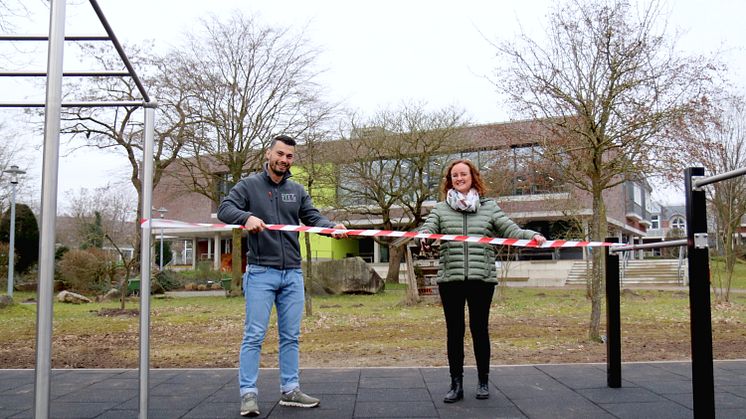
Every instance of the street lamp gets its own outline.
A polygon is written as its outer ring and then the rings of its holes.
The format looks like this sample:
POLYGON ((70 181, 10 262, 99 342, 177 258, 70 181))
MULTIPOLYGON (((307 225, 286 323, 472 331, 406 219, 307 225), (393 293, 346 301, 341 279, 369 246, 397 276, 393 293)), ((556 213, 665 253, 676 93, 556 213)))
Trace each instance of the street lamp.
POLYGON ((18 175, 25 174, 26 172, 19 169, 17 165, 12 165, 10 169, 4 170, 4 173, 8 173, 10 176, 11 190, 12 190, 11 197, 11 204, 10 227, 9 237, 8 266, 8 296, 13 298, 14 264, 15 221, 15 210, 16 192, 18 181, 18 175))
MULTIPOLYGON (((160 253, 159 268, 161 272, 163 269, 163 226, 161 226, 160 233, 160 253)), ((162 219, 164 218, 164 214, 168 211, 166 208, 162 207, 155 210, 156 211, 161 215, 158 216, 162 219)))

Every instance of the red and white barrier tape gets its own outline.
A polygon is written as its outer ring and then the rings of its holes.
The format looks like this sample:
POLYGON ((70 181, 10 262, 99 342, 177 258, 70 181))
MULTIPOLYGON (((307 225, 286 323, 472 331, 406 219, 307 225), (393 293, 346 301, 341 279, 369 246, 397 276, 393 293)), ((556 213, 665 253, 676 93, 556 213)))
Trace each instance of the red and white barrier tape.
MULTIPOLYGON (((454 235, 435 234, 412 232, 366 229, 367 230, 355 229, 343 230, 321 227, 314 227, 294 225, 268 224, 267 229, 272 230, 315 233, 327 235, 344 233, 350 236, 405 237, 450 241, 473 242, 486 244, 537 248, 599 247, 621 245, 617 243, 556 240, 548 240, 540 246, 533 240, 454 235)), ((212 228, 235 228, 246 229, 243 225, 226 224, 192 223, 166 219, 142 220, 143 229, 149 224, 151 228, 168 228, 172 229, 201 227, 212 228)))

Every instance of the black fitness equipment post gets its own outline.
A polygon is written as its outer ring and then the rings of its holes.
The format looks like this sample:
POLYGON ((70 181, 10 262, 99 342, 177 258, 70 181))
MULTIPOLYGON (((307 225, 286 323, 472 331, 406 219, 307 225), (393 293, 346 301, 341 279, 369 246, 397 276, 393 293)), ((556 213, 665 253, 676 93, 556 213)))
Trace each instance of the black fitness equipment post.
MULTIPOLYGON (((687 238, 682 240, 675 240, 639 245, 628 245, 606 248, 605 257, 606 266, 607 340, 607 386, 614 388, 621 388, 621 353, 619 277, 619 252, 632 250, 682 246, 687 246, 688 272, 689 278, 690 322, 691 334, 693 409, 695 418, 715 418, 712 335, 710 292, 709 250, 707 230, 706 197, 702 187, 714 183, 746 174, 746 167, 697 180, 693 178, 704 176, 704 168, 692 167, 685 170, 687 238)), ((609 237, 606 241, 615 241, 609 237)))

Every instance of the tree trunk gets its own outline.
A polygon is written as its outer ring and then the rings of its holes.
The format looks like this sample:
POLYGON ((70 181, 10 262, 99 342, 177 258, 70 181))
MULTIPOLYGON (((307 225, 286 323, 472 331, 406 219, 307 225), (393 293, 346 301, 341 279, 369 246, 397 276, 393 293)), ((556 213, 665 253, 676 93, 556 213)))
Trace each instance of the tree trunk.
POLYGON ((120 282, 120 309, 123 310, 125 309, 126 300, 128 284, 128 280, 133 270, 134 260, 133 258, 128 261, 124 258, 124 254, 120 252, 123 262, 125 270, 124 276, 120 282))
POLYGON ((388 271, 386 279, 386 283, 399 283, 400 264, 403 253, 403 246, 396 248, 392 246, 389 246, 389 262, 388 271))
POLYGON ((414 305, 418 303, 420 299, 417 286, 417 282, 414 270, 413 258, 412 257, 411 250, 407 244, 404 244, 400 247, 403 247, 406 258, 407 290, 405 301, 405 305, 414 305))
POLYGON ((304 277, 305 312, 306 316, 312 316, 313 314, 312 300, 309 285, 312 284, 313 279, 312 258, 312 253, 311 242, 309 233, 304 233, 304 240, 306 252, 307 262, 307 268, 304 277))
POLYGON ((231 289, 228 295, 233 297, 243 295, 242 288, 242 277, 243 273, 242 254, 242 246, 241 242, 242 236, 242 230, 238 228, 234 228, 232 231, 232 254, 231 289))
MULTIPOLYGON (((736 248, 735 237, 737 237, 737 232, 740 225, 740 217, 738 217, 736 223, 730 222, 727 225, 723 239, 724 248, 723 249, 725 265, 725 279, 719 300, 723 302, 729 302, 730 298, 730 293, 733 275, 737 258, 736 253, 736 248)), ((730 215, 729 220, 735 219, 730 215)))
MULTIPOLYGON (((604 261, 603 252, 597 248, 592 251, 593 264, 592 269, 591 292, 591 302, 592 308, 589 329, 589 338, 591 341, 600 342, 601 305, 603 297, 605 278, 604 261)), ((606 210, 601 188, 594 188, 592 200, 593 212, 591 223, 591 239, 594 241, 603 241, 608 234, 608 229, 606 221, 606 210)))
POLYGON ((125 305, 127 290, 128 270, 126 270, 126 272, 124 276, 120 281, 119 285, 120 297, 120 309, 123 310, 125 309, 125 305))
POLYGON ((513 247, 509 246, 501 246, 496 249, 496 255, 505 255, 500 262, 500 267, 496 269, 496 273, 498 282, 498 286, 496 288, 496 295, 495 297, 499 302, 506 298, 507 282, 507 278, 510 272, 510 266, 515 253, 513 247))

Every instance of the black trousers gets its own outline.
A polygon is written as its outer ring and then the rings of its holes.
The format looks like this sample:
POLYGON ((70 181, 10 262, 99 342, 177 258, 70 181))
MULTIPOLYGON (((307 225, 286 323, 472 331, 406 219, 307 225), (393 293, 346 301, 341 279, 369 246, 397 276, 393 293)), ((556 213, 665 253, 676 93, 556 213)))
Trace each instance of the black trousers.
POLYGON ((450 374, 453 378, 463 376, 465 323, 465 303, 469 308, 469 325, 472 338, 477 367, 478 376, 480 380, 486 380, 489 373, 490 358, 491 354, 488 326, 489 322, 489 312, 496 284, 477 280, 467 280, 439 283, 439 292, 445 316, 447 332, 447 350, 450 374))

